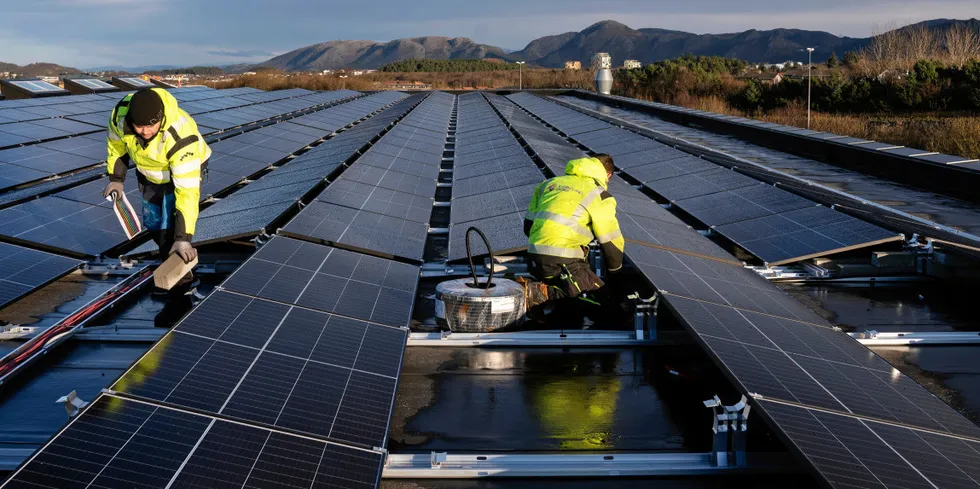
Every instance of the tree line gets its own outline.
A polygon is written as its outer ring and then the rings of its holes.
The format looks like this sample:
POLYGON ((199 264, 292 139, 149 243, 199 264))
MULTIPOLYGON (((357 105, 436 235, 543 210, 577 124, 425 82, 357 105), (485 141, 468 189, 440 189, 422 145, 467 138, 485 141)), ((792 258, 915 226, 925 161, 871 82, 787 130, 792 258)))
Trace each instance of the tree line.
POLYGON ((446 60, 430 59, 407 59, 382 65, 378 71, 385 72, 408 73, 429 72, 480 72, 514 70, 518 69, 517 64, 504 62, 503 60, 495 61, 483 59, 450 59, 446 60))
MULTIPOLYGON (((811 89, 812 107, 816 110, 839 113, 948 111, 980 111, 980 35, 974 31, 952 28, 931 38, 928 30, 917 29, 894 30, 875 38, 864 51, 846 53, 841 61, 835 52, 820 66, 814 68, 811 89)), ((709 97, 722 100, 733 108, 749 113, 767 112, 806 100, 808 79, 805 68, 776 82, 775 75, 764 77, 757 74, 769 70, 752 67, 738 60, 713 56, 688 56, 657 62, 638 69, 618 71, 616 75, 617 89, 624 95, 683 105, 686 100, 709 97)))

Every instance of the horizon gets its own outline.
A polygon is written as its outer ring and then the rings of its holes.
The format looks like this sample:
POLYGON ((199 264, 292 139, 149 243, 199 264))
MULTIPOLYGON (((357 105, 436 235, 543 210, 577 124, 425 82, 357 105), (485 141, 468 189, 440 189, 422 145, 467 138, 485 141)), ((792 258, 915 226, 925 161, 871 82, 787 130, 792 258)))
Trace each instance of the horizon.
POLYGON ((383 0, 370 10, 344 4, 325 5, 296 0, 282 0, 274 5, 255 0, 217 1, 200 4, 177 0, 161 4, 136 0, 41 0, 12 5, 0 21, 0 44, 6 47, 0 61, 24 65, 40 61, 86 70, 108 67, 186 66, 221 66, 258 63, 305 46, 337 40, 367 40, 381 43, 397 39, 429 36, 470 38, 475 42, 512 51, 522 50, 533 39, 570 32, 577 32, 603 20, 614 20, 635 29, 656 28, 700 34, 725 34, 750 30, 795 29, 826 32, 840 37, 869 38, 874 29, 938 19, 967 19, 980 17, 980 6, 975 1, 947 0, 926 3, 903 0, 872 0, 859 3, 829 0, 807 10, 772 0, 748 0, 735 5, 723 0, 691 0, 681 5, 661 5, 631 0, 611 0, 601 4, 579 0, 546 0, 527 4, 503 0, 490 15, 478 6, 436 0, 424 0, 409 5, 383 0), (168 22, 179 22, 180 27, 167 26, 168 22), (269 34, 256 36, 258 29, 269 34))

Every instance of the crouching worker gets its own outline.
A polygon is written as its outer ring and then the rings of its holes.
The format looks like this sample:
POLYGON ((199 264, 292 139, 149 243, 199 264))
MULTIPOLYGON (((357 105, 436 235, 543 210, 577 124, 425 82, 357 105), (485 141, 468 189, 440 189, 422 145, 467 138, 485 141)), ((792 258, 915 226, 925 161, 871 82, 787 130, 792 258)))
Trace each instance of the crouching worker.
POLYGON ((607 269, 607 281, 616 281, 623 265, 624 243, 616 215, 616 201, 606 188, 614 170, 612 157, 604 153, 570 161, 565 168, 565 175, 546 180, 535 189, 524 221, 524 230, 529 239, 528 248, 528 270, 533 277, 547 286, 547 303, 541 304, 542 287, 529 284, 529 306, 531 319, 540 319, 544 308, 554 308, 548 323, 559 321, 570 326, 580 324, 581 318, 586 317, 596 323, 608 323, 621 320, 623 316, 622 298, 603 282, 590 267, 587 260, 590 242, 599 241, 607 269))

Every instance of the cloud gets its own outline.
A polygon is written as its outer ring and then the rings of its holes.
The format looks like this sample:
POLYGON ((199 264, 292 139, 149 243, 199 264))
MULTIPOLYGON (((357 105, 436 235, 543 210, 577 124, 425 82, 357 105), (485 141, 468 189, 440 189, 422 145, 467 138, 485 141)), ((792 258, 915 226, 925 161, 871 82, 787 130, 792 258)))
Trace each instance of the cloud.
POLYGON ((263 57, 271 57, 276 55, 276 53, 262 50, 212 50, 207 52, 207 54, 224 57, 246 58, 263 57))

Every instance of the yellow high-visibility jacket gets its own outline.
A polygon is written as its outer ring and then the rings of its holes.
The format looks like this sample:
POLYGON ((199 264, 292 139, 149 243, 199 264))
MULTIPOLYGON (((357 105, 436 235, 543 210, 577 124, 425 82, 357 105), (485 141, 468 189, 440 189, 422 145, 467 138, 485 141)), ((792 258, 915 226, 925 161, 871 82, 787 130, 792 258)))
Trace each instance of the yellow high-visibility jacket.
POLYGON ((199 211, 201 170, 211 156, 211 151, 201 135, 194 120, 178 106, 177 100, 165 89, 151 89, 160 96, 164 106, 164 117, 159 132, 150 141, 143 141, 134 131, 126 119, 132 94, 126 96, 114 108, 108 127, 107 140, 108 151, 107 170, 111 181, 121 182, 125 180, 128 161, 134 161, 144 199, 155 204, 166 194, 174 193, 176 210, 175 223, 175 241, 192 240, 199 211))
POLYGON ((589 244, 594 238, 600 243, 608 270, 615 271, 622 267, 625 242, 617 220, 615 199, 607 190, 606 171, 601 162, 594 158, 583 158, 570 161, 565 168, 565 175, 547 180, 535 188, 525 219, 525 230, 529 238, 529 253, 574 260, 586 259, 589 244))

